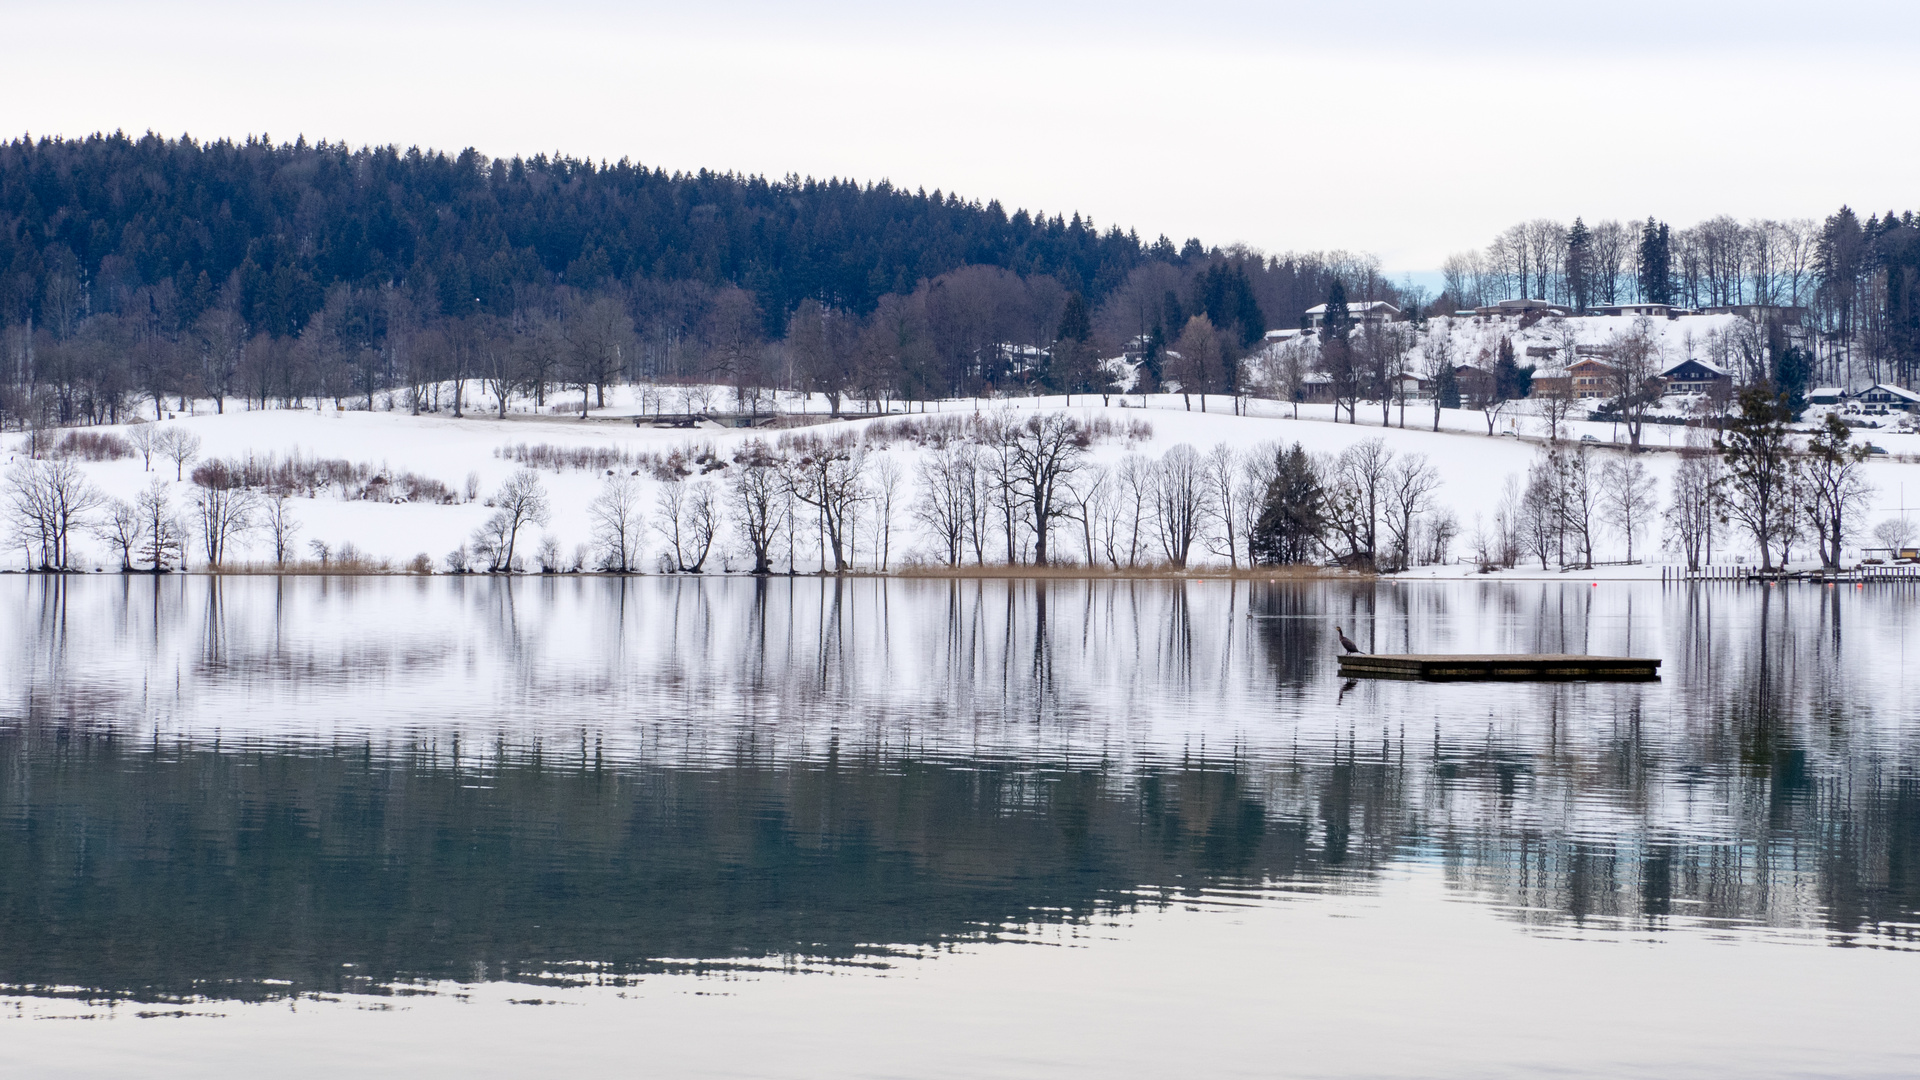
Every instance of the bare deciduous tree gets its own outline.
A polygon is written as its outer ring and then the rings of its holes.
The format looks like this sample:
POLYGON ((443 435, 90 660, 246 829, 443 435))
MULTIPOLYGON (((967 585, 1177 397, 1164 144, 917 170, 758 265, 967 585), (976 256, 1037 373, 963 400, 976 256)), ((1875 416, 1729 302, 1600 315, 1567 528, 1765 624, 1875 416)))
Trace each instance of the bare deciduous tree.
POLYGON ((1562 494, 1556 469, 1550 460, 1543 458, 1534 463, 1529 471, 1527 485, 1519 505, 1518 532, 1521 548, 1538 558, 1543 569, 1562 553, 1564 536, 1561 500, 1562 494))
POLYGON ((1656 507, 1655 484, 1642 462, 1636 458, 1612 458, 1602 466, 1599 477, 1602 503, 1606 518, 1611 528, 1626 540, 1626 561, 1633 562, 1635 537, 1643 532, 1656 507))
POLYGON ((1066 413, 1050 413, 1030 418, 1026 423, 1012 426, 1011 490, 1026 511, 1035 537, 1034 560, 1037 565, 1047 565, 1049 557, 1049 542, 1054 523, 1070 514, 1070 503, 1064 496, 1067 483, 1078 468, 1090 439, 1085 427, 1066 413))
POLYGON ((920 495, 913 505, 913 514, 926 528, 947 566, 960 566, 968 537, 979 479, 976 450, 971 443, 954 438, 932 447, 921 459, 917 467, 920 495))
POLYGON ((1895 552, 1910 546, 1916 534, 1916 528, 1912 518, 1904 516, 1896 516, 1881 520, 1874 528, 1873 536, 1881 545, 1895 552))
POLYGON ((87 527, 87 516, 105 499, 87 480, 79 465, 68 459, 37 461, 29 459, 18 463, 7 473, 5 514, 26 546, 37 549, 40 569, 57 571, 68 569, 72 532, 87 527))
POLYGON ((615 472, 605 480, 601 490, 589 504, 588 512, 599 569, 621 573, 633 572, 641 557, 641 542, 645 525, 641 502, 641 483, 635 476, 615 472))
POLYGON ((1388 533, 1391 570, 1404 570, 1411 566, 1416 556, 1416 528, 1418 519, 1433 508, 1432 492, 1441 485, 1438 474, 1422 454, 1411 454, 1394 461, 1388 470, 1384 487, 1384 520, 1388 533))
POLYGON ((790 505, 781 471, 782 461, 763 441, 757 439, 747 442, 734 457, 736 469, 731 473, 728 483, 734 513, 732 519, 742 542, 753 561, 752 574, 763 575, 771 572, 773 550, 782 532, 790 528, 788 513, 790 505))
POLYGON ((657 499, 655 528, 671 548, 670 568, 678 572, 701 573, 720 524, 720 510, 714 485, 708 481, 690 482, 674 481, 663 485, 657 499))
POLYGON ((301 526, 292 514, 289 495, 285 490, 274 490, 268 494, 262 505, 261 520, 272 545, 276 565, 284 566, 293 549, 294 543, 301 526))
POLYGON ((217 569, 224 564, 229 543, 252 527, 256 497, 224 463, 216 459, 197 469, 193 475, 195 486, 193 502, 197 525, 208 567, 217 569))
POLYGON ((1845 539, 1857 528, 1857 519, 1866 508, 1872 489, 1862 474, 1862 467, 1869 453, 1866 447, 1852 444, 1850 430, 1836 415, 1828 413, 1824 428, 1810 440, 1803 474, 1811 497, 1808 512, 1817 536, 1823 562, 1829 568, 1839 568, 1845 539))
POLYGON ((132 571, 134 565, 134 555, 145 536, 145 524, 137 506, 122 500, 112 499, 105 504, 103 516, 93 525, 93 532, 99 539, 115 548, 120 553, 122 572, 132 571))
POLYGON ((882 456, 875 467, 871 495, 875 519, 876 547, 879 557, 879 569, 883 574, 887 571, 890 560, 891 536, 894 524, 897 504, 900 498, 904 475, 894 458, 882 456))
POLYGON ((686 502, 687 513, 685 534, 688 544, 686 551, 689 559, 681 568, 687 572, 702 573, 705 560, 722 525, 722 511, 719 494, 715 484, 709 481, 698 481, 691 485, 686 502))
POLYGON ((558 573, 564 570, 564 558, 558 538, 550 534, 543 534, 536 556, 542 573, 547 574, 558 573))
POLYGON ((1123 456, 1114 474, 1117 480, 1114 548, 1125 550, 1125 566, 1136 567, 1147 545, 1157 497, 1158 477, 1153 461, 1140 454, 1133 453, 1123 456))
MULTIPOLYGON (((849 568, 847 545, 850 538, 851 519, 857 503, 865 496, 863 477, 866 461, 864 449, 846 442, 808 437, 798 442, 786 465, 788 490, 799 500, 815 509, 823 547, 830 548, 832 570, 839 572, 849 568)), ((825 570, 827 560, 823 551, 822 565, 825 570)))
POLYGON ((566 348, 566 370, 571 385, 582 392, 581 416, 584 420, 595 395, 601 408, 605 407, 605 389, 617 379, 622 369, 624 350, 631 348, 632 323, 619 301, 603 296, 569 306, 560 323, 560 336, 566 348))
POLYGON ((1626 426, 1632 448, 1638 451, 1646 416, 1661 399, 1664 390, 1660 374, 1665 364, 1660 334, 1650 318, 1637 318, 1626 334, 1618 335, 1613 342, 1610 381, 1611 399, 1609 403, 1626 426))
POLYGON ((1231 515, 1235 522, 1235 530, 1247 553, 1247 564, 1250 568, 1258 561, 1253 550, 1254 534, 1265 509, 1270 486, 1279 474, 1287 452, 1280 444, 1268 441, 1258 444, 1249 451, 1239 455, 1240 466, 1233 482, 1235 493, 1231 515))
MULTIPOLYGON (((1089 567, 1098 565, 1102 540, 1110 540, 1116 502, 1114 496, 1115 484, 1112 471, 1104 466, 1096 465, 1082 470, 1067 490, 1072 507, 1072 517, 1080 522, 1086 562, 1089 567)), ((1112 556, 1110 546, 1106 550, 1112 556)))
POLYGON ((155 436, 154 445, 156 451, 176 464, 176 481, 183 480, 185 466, 197 460, 202 444, 200 436, 184 428, 164 428, 155 436))
POLYGON ((174 512, 166 482, 161 477, 155 477, 137 498, 135 506, 142 521, 144 540, 141 551, 142 561, 147 562, 154 573, 164 573, 185 556, 185 532, 174 512))
POLYGON ((150 471, 152 457, 156 451, 156 440, 157 430, 153 425, 144 422, 134 423, 130 422, 126 431, 128 441, 141 456, 144 471, 150 471))
POLYGON ((1401 419, 1404 428, 1403 376, 1406 371, 1406 356, 1411 344, 1405 326, 1389 323, 1369 323, 1365 330, 1362 345, 1367 367, 1367 379, 1372 393, 1377 395, 1382 411, 1382 427, 1391 426, 1392 407, 1397 400, 1402 406, 1401 419))
POLYGON ((1204 533, 1208 548, 1215 554, 1227 556, 1231 568, 1238 569, 1239 555, 1247 538, 1241 486, 1241 456, 1230 446, 1223 442, 1215 446, 1204 458, 1201 465, 1207 521, 1214 527, 1204 533))
POLYGON ((492 499, 495 510, 475 534, 473 547, 479 556, 488 560, 490 571, 509 571, 513 569, 518 533, 529 524, 546 525, 550 519, 550 501, 536 472, 522 468, 510 477, 492 499))
POLYGON ((1191 548, 1203 525, 1206 503, 1204 464, 1200 454, 1190 445, 1181 443, 1168 450, 1154 469, 1154 518, 1163 552, 1175 567, 1185 569, 1191 548))
POLYGON ((1671 501, 1665 516, 1667 542, 1681 552, 1689 570, 1698 570, 1711 556, 1711 542, 1719 524, 1720 487, 1722 482, 1722 467, 1715 457, 1700 451, 1683 456, 1671 480, 1671 501))
POLYGON ((1379 554, 1378 533, 1381 514, 1385 503, 1393 456, 1382 439, 1370 439, 1347 447, 1321 472, 1326 478, 1326 511, 1329 526, 1340 538, 1346 549, 1342 560, 1351 564, 1374 565, 1379 554))
MULTIPOLYGON (((1602 493, 1592 455, 1584 443, 1548 455, 1560 487, 1558 503, 1562 516, 1562 534, 1575 544, 1580 554, 1580 567, 1593 566, 1594 537, 1596 519, 1600 510, 1602 493)), ((1563 563, 1568 561, 1563 550, 1563 563)))

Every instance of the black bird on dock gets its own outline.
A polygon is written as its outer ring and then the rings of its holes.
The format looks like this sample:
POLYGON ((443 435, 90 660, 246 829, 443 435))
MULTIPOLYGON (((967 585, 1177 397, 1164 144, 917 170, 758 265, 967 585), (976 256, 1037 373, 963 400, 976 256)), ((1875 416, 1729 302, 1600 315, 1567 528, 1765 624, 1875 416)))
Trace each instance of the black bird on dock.
POLYGON ((1358 645, 1346 636, 1342 629, 1336 625, 1335 630, 1340 644, 1344 649, 1346 653, 1351 654, 1361 653, 1362 651, 1358 645))

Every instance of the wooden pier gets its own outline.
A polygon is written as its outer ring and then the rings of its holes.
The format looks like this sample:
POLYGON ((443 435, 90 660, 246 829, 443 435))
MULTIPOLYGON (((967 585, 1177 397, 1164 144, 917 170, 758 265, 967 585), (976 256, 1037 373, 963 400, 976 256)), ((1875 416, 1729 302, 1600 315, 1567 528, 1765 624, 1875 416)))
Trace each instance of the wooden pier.
POLYGON ((1659 659, 1565 654, 1450 655, 1440 654, 1407 654, 1391 655, 1347 654, 1339 657, 1341 675, 1351 677, 1413 679, 1436 681, 1645 681, 1658 679, 1659 659))

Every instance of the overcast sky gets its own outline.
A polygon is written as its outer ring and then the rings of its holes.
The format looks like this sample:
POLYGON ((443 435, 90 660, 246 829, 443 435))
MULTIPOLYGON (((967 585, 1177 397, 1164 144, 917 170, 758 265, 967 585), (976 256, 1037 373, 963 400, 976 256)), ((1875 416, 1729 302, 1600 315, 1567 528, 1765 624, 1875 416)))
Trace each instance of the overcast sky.
POLYGON ((1820 217, 1845 201, 1870 212, 1920 204, 1920 142, 1913 133, 1920 6, 1879 0, 1553 3, 993 2, 941 6, 875 2, 457 3, 392 0, 382 3, 0 3, 8 39, 0 130, 74 136, 101 129, 237 137, 252 133, 518 154, 553 151, 667 167, 882 179, 1137 228, 1143 235, 1246 243, 1270 252, 1341 247, 1378 253, 1390 271, 1425 270, 1524 217, 1660 217, 1681 226, 1711 215, 1820 217))

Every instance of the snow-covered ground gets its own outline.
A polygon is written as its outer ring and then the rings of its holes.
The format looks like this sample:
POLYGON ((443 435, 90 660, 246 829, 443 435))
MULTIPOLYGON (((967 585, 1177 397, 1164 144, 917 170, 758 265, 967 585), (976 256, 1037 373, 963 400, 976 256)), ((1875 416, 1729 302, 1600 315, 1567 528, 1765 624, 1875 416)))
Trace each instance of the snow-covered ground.
MULTIPOLYGON (((302 558, 316 539, 337 550, 343 542, 397 567, 424 553, 441 570, 447 553, 465 542, 491 512, 484 502, 518 466, 498 452, 519 443, 661 452, 706 443, 724 457, 746 439, 775 437, 771 432, 712 427, 684 431, 635 425, 630 419, 641 407, 638 392, 624 388, 590 419, 525 411, 500 420, 483 411, 463 419, 392 411, 232 408, 218 416, 207 405, 164 422, 201 436, 200 459, 294 454, 364 463, 393 474, 408 472, 437 480, 458 494, 456 504, 347 501, 331 495, 293 500, 302 558), (471 474, 481 498, 465 500, 471 474)), ((1093 460, 1111 465, 1130 452, 1156 457, 1180 442, 1204 451, 1222 442, 1243 450, 1271 441, 1331 454, 1361 440, 1380 438, 1397 454, 1424 454, 1441 477, 1435 503, 1454 513, 1463 531, 1454 556, 1463 559, 1477 519, 1491 521, 1509 477, 1523 477, 1543 445, 1544 422, 1518 407, 1501 419, 1494 438, 1477 410, 1446 411, 1436 434, 1430 405, 1409 405, 1403 427, 1382 427, 1379 405, 1360 408, 1360 426, 1333 422, 1331 406, 1300 406, 1255 399, 1237 416, 1227 398, 1194 399, 1190 412, 1179 395, 1109 397, 1076 395, 1070 411, 1082 417, 1151 423, 1150 440, 1104 439, 1091 450, 1093 460)), ((604 475, 593 471, 541 472, 554 509, 550 524, 521 535, 522 551, 549 535, 568 553, 591 539, 588 504, 602 488, 604 475)), ((172 484, 176 505, 186 507, 192 481, 176 482, 173 462, 155 458, 149 473, 136 458, 81 464, 93 483, 108 495, 130 501, 157 474, 172 484)), ((1865 527, 1920 501, 1920 467, 1888 456, 1866 467, 1876 491, 1865 527)), ((1058 396, 993 401, 969 399, 928 404, 928 412, 963 413, 999 409, 1022 413, 1069 408, 1058 396)), ((907 509, 911 494, 898 500, 892 544, 896 566, 926 543, 907 509)), ((76 564, 91 569, 118 566, 109 546, 90 537, 75 541, 76 564)), ((1872 440, 1896 456, 1920 460, 1920 434, 1873 431, 1872 440)), ((1585 421, 1569 424, 1568 438, 1625 443, 1625 430, 1585 421)), ((1642 456, 1664 502, 1676 454, 1657 452, 1642 456)), ((1656 450, 1685 445, 1686 429, 1649 425, 1643 442, 1656 450)), ((257 532, 240 539, 237 559, 263 562, 272 554, 266 537, 257 532)), ((879 453, 894 458, 911 484, 919 449, 897 441, 879 453)), ((1637 541, 1635 554, 1654 564, 1672 559, 1658 551, 1658 526, 1637 541)), ((1589 570, 1588 576, 1658 576, 1657 565, 1589 570)), ((813 432, 860 431, 874 420, 850 420, 815 426, 813 432)), ((1081 554, 1076 532, 1064 529, 1054 546, 1066 556, 1081 554)), ((863 570, 874 563, 870 534, 863 531, 855 558, 863 570)), ((1418 569, 1414 576, 1457 575, 1473 571, 1464 564, 1418 569)), ((20 568, 27 556, 17 543, 0 556, 0 568, 20 568)), ((823 401, 782 400, 781 411, 825 411, 823 401)), ((1607 536, 1596 557, 1622 558, 1619 538, 1607 536)), ((22 458, 20 436, 2 443, 9 466, 22 458)), ((709 569, 740 568, 738 554, 711 560, 709 569)), ((1743 549, 1737 542, 1724 546, 1728 557, 1743 549)))

